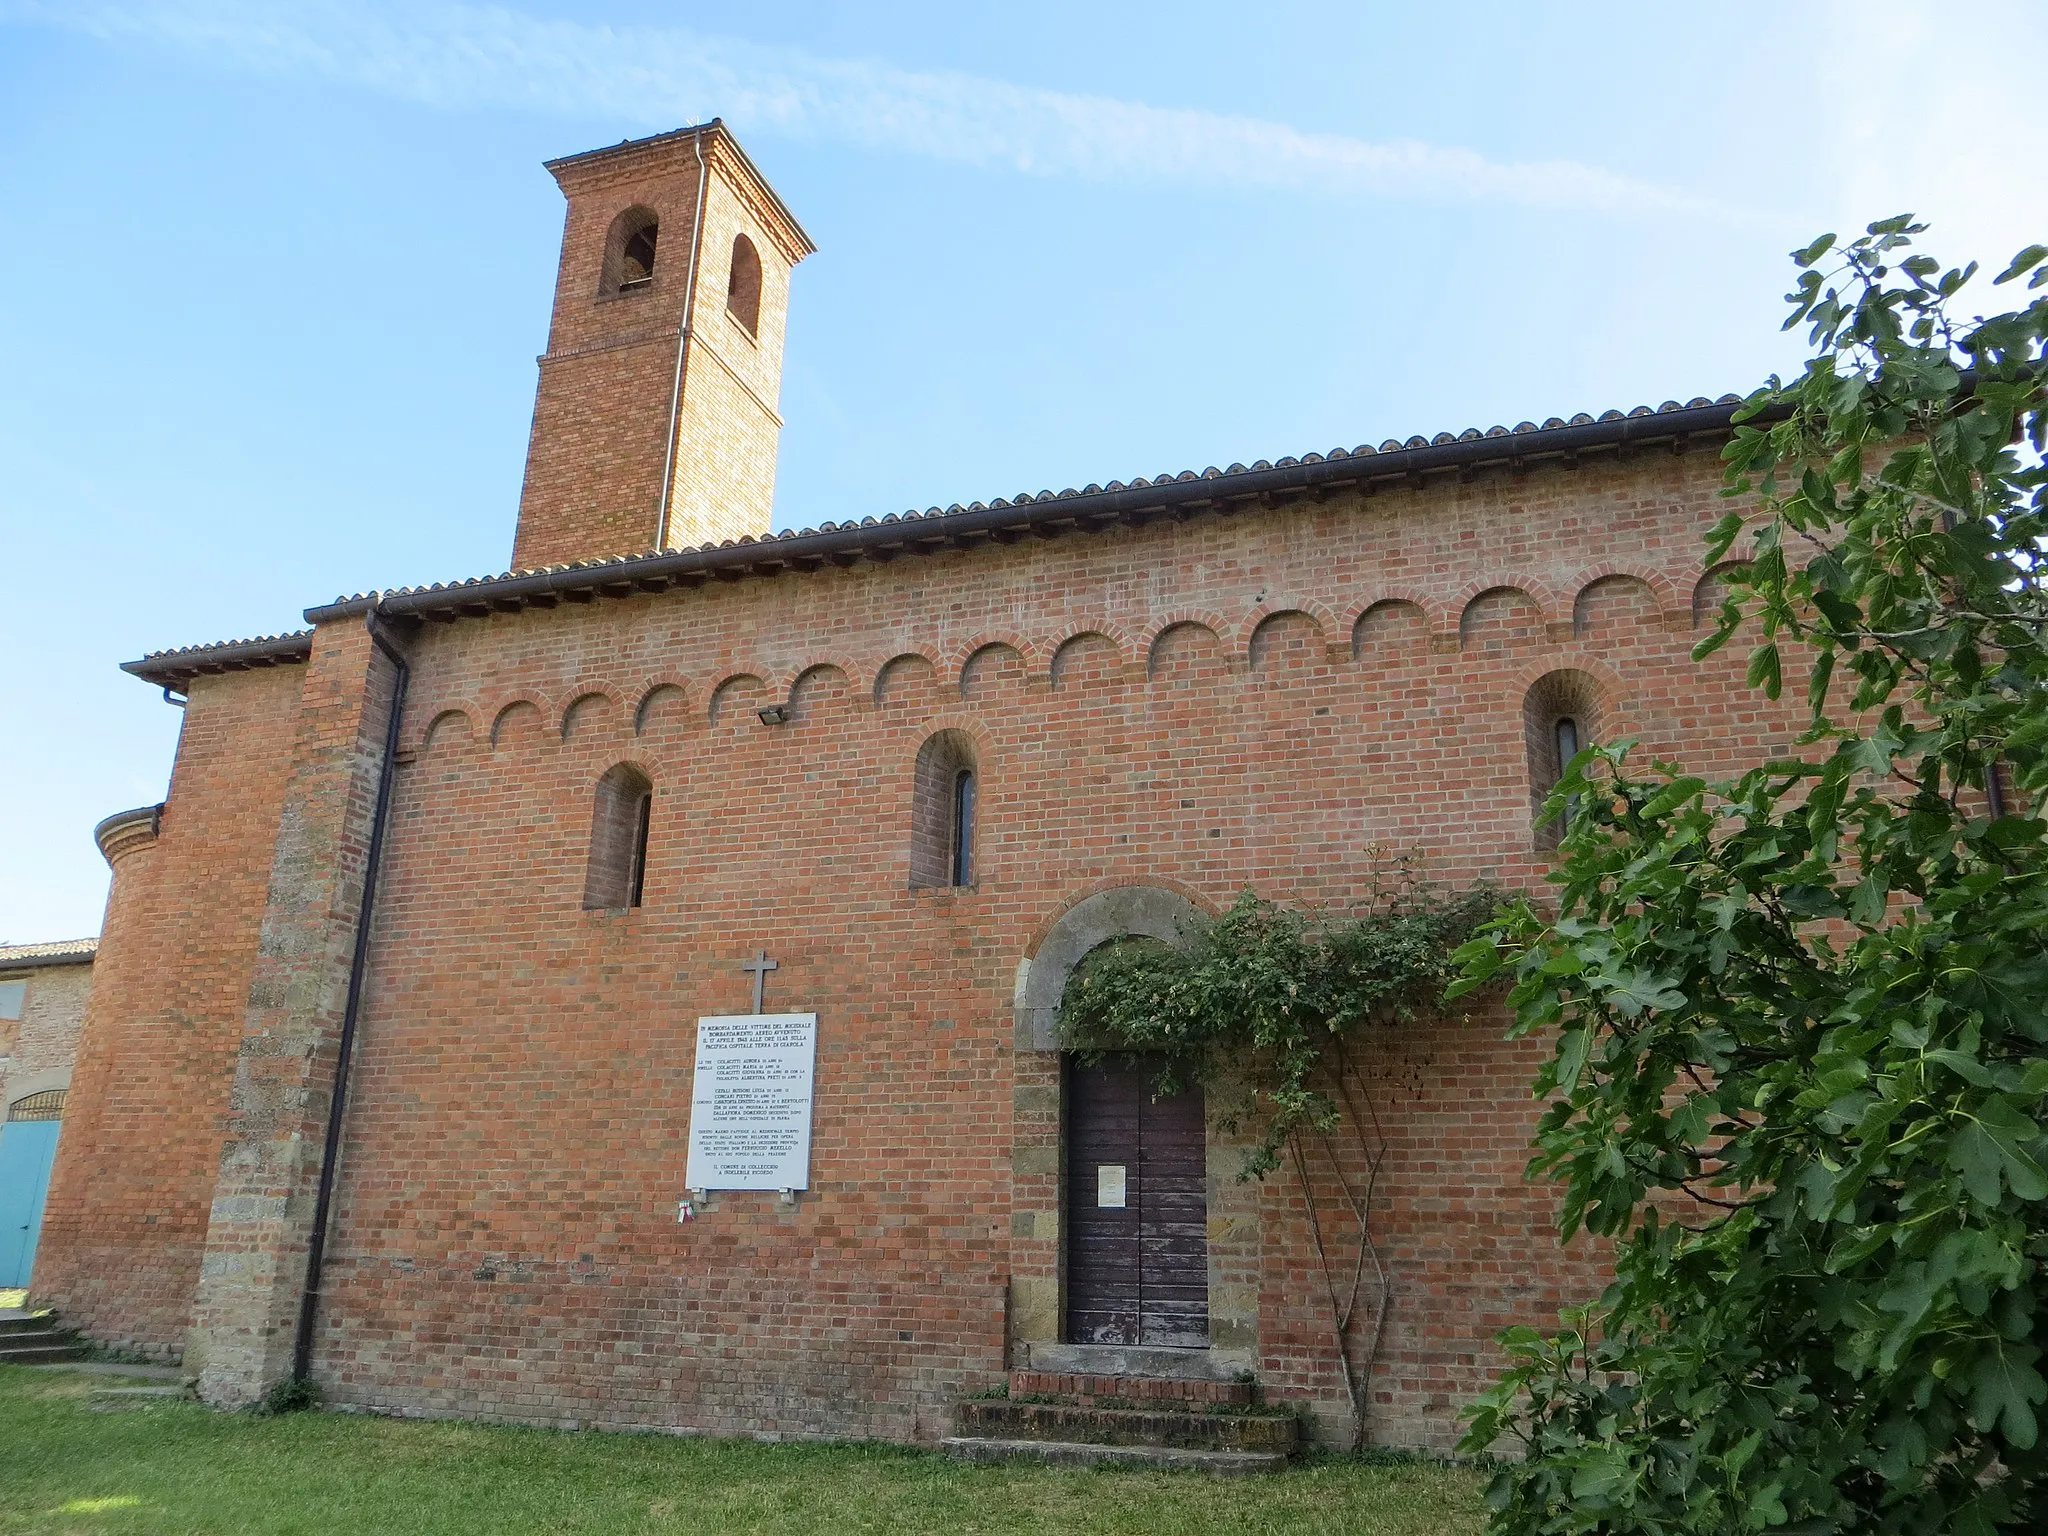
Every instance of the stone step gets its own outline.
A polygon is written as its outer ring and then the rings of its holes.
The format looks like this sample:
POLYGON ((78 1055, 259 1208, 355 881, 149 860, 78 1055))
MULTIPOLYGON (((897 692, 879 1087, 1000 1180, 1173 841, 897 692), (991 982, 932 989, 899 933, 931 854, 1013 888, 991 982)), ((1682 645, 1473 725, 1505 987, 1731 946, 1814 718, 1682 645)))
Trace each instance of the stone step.
POLYGON ((1098 1407, 1001 1399, 977 1399, 960 1402, 956 1411, 956 1429, 962 1437, 1272 1453, 1284 1456, 1293 1451, 1298 1433, 1297 1420, 1289 1414, 1189 1412, 1163 1408, 1098 1407))
POLYGON ((34 1369, 162 1383, 192 1384, 193 1380, 180 1367, 145 1365, 112 1361, 73 1360, 34 1367, 34 1369))
POLYGON ((959 1459, 976 1462, 1031 1461, 1056 1465, 1090 1466, 1107 1464, 1177 1470, 1204 1471, 1216 1476, 1236 1476, 1280 1471, 1287 1465, 1287 1455, 1275 1453, 1106 1444, 1099 1443, 955 1436, 941 1441, 942 1452, 959 1459))
POLYGON ((31 1312, 19 1309, 0 1310, 0 1339, 22 1332, 34 1333, 48 1330, 57 1324, 55 1314, 47 1311, 31 1312))
POLYGON ((90 1410, 101 1412, 118 1411, 168 1401, 197 1401, 196 1393, 182 1385, 157 1385, 151 1386, 94 1388, 88 1395, 87 1405, 90 1410))
POLYGON ((55 1343, 39 1344, 0 1343, 0 1365, 44 1365, 65 1363, 77 1360, 81 1357, 81 1351, 68 1335, 63 1335, 55 1343))
POLYGON ((1247 1406, 1255 1402, 1255 1387, 1251 1382, 1139 1376, 1112 1376, 1040 1370, 1013 1370, 1009 1377, 1011 1398, 1057 1398, 1084 1406, 1169 1405, 1197 1408, 1213 1405, 1247 1406))
POLYGON ((1244 1352, 1231 1352, 1200 1348, 1154 1346, 1033 1343, 1023 1364, 1032 1371, 1191 1380, 1236 1381, 1241 1370, 1250 1363, 1244 1352))

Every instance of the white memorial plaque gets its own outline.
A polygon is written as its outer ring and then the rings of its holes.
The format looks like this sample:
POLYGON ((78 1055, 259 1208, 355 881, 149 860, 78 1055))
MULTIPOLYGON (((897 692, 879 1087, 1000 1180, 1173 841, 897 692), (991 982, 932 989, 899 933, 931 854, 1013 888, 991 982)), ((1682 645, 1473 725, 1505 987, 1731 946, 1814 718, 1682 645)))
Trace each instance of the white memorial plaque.
POLYGON ((1098 1208, 1109 1209, 1122 1209, 1127 1207, 1127 1165, 1098 1165, 1098 1208))
POLYGON ((698 1025, 686 1182, 692 1190, 797 1190, 807 1188, 815 1060, 816 1014, 792 1013, 703 1017, 698 1025))

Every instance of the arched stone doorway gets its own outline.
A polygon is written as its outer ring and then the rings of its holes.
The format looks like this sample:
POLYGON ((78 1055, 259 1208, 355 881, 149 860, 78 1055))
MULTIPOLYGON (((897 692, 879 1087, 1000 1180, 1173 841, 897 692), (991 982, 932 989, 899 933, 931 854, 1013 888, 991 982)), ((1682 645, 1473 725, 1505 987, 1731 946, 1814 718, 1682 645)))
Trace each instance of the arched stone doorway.
POLYGON ((1205 1124, 1200 1099, 1154 1104, 1145 1067, 1083 1068, 1058 1047, 1059 1002, 1080 961, 1103 944, 1133 936, 1178 944, 1190 922, 1207 915, 1189 894, 1165 885, 1126 885, 1093 892, 1063 911, 1019 964, 1014 999, 1015 1083, 1012 1206, 1011 1349, 1013 1364, 1043 1369, 1223 1374, 1254 1367, 1260 1246, 1258 1189, 1237 1179, 1244 1149, 1205 1124))

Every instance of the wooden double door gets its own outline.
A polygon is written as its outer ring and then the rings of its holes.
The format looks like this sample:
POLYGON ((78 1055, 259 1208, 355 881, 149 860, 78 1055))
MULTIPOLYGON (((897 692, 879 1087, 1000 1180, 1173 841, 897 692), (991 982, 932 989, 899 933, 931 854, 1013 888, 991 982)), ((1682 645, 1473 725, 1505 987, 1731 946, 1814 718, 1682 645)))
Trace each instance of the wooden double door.
POLYGON ((1066 1341, 1085 1344, 1205 1347, 1209 1344, 1205 1116, 1201 1091, 1154 1099, 1155 1068, 1134 1057, 1094 1066, 1068 1059, 1065 1125, 1066 1341))

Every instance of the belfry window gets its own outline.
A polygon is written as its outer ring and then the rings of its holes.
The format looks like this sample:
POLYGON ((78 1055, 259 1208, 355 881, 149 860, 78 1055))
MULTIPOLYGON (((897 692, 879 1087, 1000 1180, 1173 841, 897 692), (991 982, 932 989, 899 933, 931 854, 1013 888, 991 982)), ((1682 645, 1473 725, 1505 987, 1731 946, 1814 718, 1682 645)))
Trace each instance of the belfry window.
POLYGON ((649 224, 635 232, 628 238, 622 251, 620 288, 624 290, 642 286, 652 282, 658 234, 658 224, 649 224))
POLYGON ((758 334, 762 284, 762 267, 756 248, 745 233, 735 237, 732 249, 728 283, 728 313, 752 335, 758 334))
POLYGON ((646 289, 651 285, 655 268, 659 230, 659 218, 651 208, 636 206, 621 213, 613 221, 607 236, 600 289, 600 296, 617 296, 646 289))
POLYGON ((977 878, 976 838, 978 775, 972 740, 963 731, 949 730, 935 733, 921 746, 914 771, 909 885, 922 889, 972 886, 977 878))
POLYGON ((1594 740, 1599 699, 1595 680, 1584 672, 1568 669, 1545 674, 1532 685, 1524 701, 1524 735, 1528 767, 1530 802, 1536 847, 1555 848, 1575 806, 1566 806, 1563 818, 1541 822, 1544 805, 1572 759, 1594 740))
POLYGON ((632 764, 617 764, 600 778, 596 792, 583 906, 587 910, 636 908, 642 903, 653 788, 645 774, 632 764))

